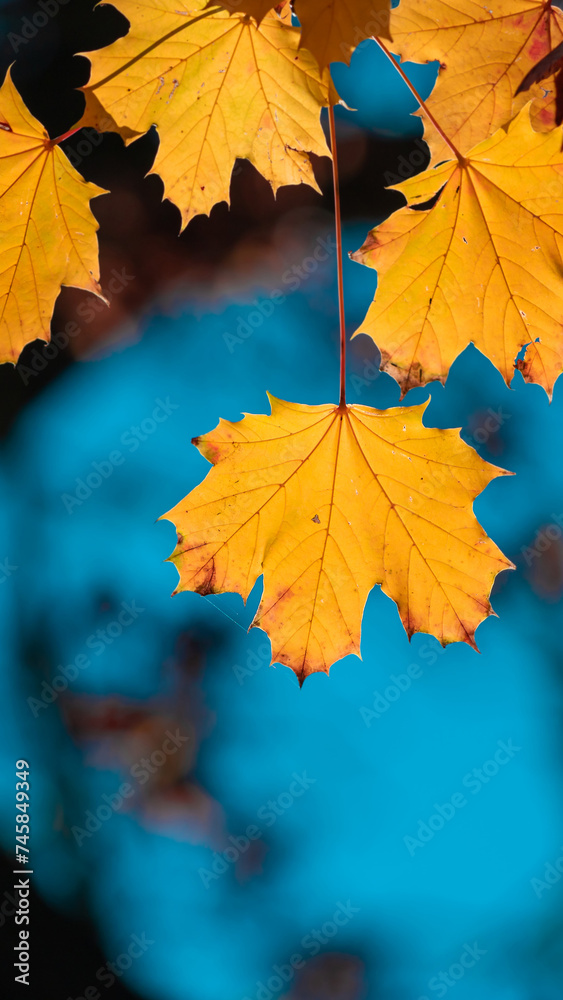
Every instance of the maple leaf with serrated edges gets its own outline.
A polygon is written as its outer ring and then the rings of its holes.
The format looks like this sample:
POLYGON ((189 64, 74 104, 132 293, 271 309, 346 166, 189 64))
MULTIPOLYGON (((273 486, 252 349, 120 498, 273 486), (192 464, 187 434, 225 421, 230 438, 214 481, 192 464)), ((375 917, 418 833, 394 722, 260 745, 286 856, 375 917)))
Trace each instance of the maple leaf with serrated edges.
POLYGON ((8 73, 0 91, 0 362, 16 362, 24 346, 35 339, 49 340, 50 323, 55 302, 63 285, 83 288, 100 297, 97 231, 98 225, 89 207, 89 200, 107 192, 96 185, 85 182, 59 147, 53 144, 44 128, 27 110, 8 73))
POLYGON ((508 384, 512 378, 517 354, 527 344, 526 357, 517 364, 527 380, 541 384, 550 395, 555 381, 563 369, 563 158, 560 129, 546 134, 533 131, 526 107, 508 127, 474 148, 462 165, 454 159, 397 185, 412 207, 427 202, 442 189, 434 206, 426 210, 403 207, 370 233, 363 247, 351 258, 378 270, 378 286, 373 303, 357 332, 370 334, 381 351, 383 367, 399 380, 403 391, 434 379, 444 381, 455 358, 471 342, 497 366, 508 384))
POLYGON ((270 397, 272 415, 247 415, 237 423, 222 420, 215 430, 193 441, 214 467, 204 481, 164 517, 176 525, 179 543, 171 557, 181 575, 177 591, 192 590, 205 595, 236 591, 246 600, 259 575, 264 574, 264 593, 252 625, 266 630, 272 642, 272 660, 292 667, 301 682, 314 671, 328 671, 332 663, 350 653, 360 654, 361 620, 367 596, 376 583, 396 602, 409 637, 416 631, 430 632, 444 644, 462 639, 475 647, 475 627, 491 613, 489 595, 496 573, 512 566, 481 528, 472 511, 472 501, 494 477, 507 473, 483 461, 459 436, 458 430, 428 429, 421 422, 426 404, 380 411, 364 406, 311 406, 289 403, 270 397))
MULTIPOLYGON (((391 0, 314 0, 295 0, 294 9, 302 29, 301 45, 308 49, 315 57, 320 67, 324 68, 334 61, 349 62, 354 49, 365 39, 375 35, 391 40, 390 23, 391 0)), ((256 18, 259 24, 270 8, 269 0, 224 0, 220 5, 232 12, 245 12, 256 18)))
POLYGON ((320 122, 320 108, 338 100, 327 71, 321 74, 314 58, 304 50, 299 51, 299 32, 272 12, 258 26, 246 16, 204 12, 201 3, 188 4, 174 0, 116 0, 114 4, 130 23, 129 34, 98 52, 85 53, 92 63, 91 79, 85 88, 86 110, 81 123, 105 131, 119 131, 127 143, 156 124, 160 141, 153 169, 164 180, 165 196, 180 208, 183 228, 198 213, 208 214, 215 203, 229 200, 230 175, 237 157, 249 159, 276 191, 281 185, 306 183, 318 190, 308 153, 330 156, 320 122))
MULTIPOLYGON (((549 2, 533 0, 495 0, 495 4, 477 3, 472 0, 402 0, 393 13, 393 48, 403 59, 421 62, 439 60, 441 67, 437 83, 426 104, 439 121, 449 138, 463 154, 503 125, 533 96, 532 119, 536 131, 549 131, 556 123, 556 83, 552 75, 541 84, 534 84, 529 95, 515 96, 519 84, 528 71, 563 39, 563 13, 549 2)), ((428 136, 433 162, 438 162, 450 156, 447 144, 432 130, 428 136)))

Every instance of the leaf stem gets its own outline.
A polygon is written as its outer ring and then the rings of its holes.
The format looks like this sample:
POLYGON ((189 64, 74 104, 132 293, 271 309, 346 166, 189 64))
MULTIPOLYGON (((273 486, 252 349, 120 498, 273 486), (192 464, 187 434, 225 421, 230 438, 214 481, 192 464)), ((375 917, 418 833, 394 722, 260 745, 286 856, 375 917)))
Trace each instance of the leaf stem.
POLYGON ((462 166, 465 162, 464 158, 449 138, 433 115, 429 110, 426 104, 402 68, 400 64, 379 38, 373 38, 385 54, 405 83, 417 101, 420 107, 458 160, 462 166))
POLYGON ((49 139, 49 146, 53 147, 56 145, 69 138, 77 132, 81 130, 81 126, 77 127, 74 127, 63 134, 53 139, 49 139))
POLYGON ((335 122, 333 105, 329 109, 329 121, 330 143, 332 155, 332 163, 334 198, 338 289, 340 341, 340 397, 339 406, 342 410, 346 405, 345 391, 346 383, 346 342, 345 319, 343 280, 342 236, 341 225, 341 219, 339 179, 335 122))

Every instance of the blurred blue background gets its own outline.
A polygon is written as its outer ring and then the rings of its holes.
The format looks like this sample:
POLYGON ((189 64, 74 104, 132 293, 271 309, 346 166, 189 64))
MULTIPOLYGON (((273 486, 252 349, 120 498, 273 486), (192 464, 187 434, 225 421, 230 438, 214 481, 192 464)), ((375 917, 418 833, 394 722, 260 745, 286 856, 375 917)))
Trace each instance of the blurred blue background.
MULTIPOLYGON (((254 253, 243 268, 226 263, 212 290, 179 282, 155 298, 101 349, 96 345, 43 388, 13 422, 2 449, 0 540, 3 669, 0 678, 3 719, 1 840, 7 854, 13 850, 13 761, 23 757, 31 763, 33 887, 55 915, 93 920, 104 956, 119 972, 84 965, 82 985, 104 994, 112 977, 138 996, 160 1000, 267 1000, 284 997, 317 1000, 419 1000, 455 992, 456 1000, 554 1000, 562 995, 563 880, 555 864, 563 854, 562 739, 563 680, 561 642, 563 467, 558 457, 563 426, 563 393, 559 382, 552 400, 516 375, 509 389, 489 362, 471 347, 455 362, 446 386, 431 385, 426 425, 457 427, 482 456, 517 474, 491 483, 475 504, 476 517, 518 568, 499 577, 492 596, 496 613, 477 630, 480 655, 460 643, 443 650, 434 639, 418 634, 409 644, 394 605, 376 589, 369 598, 363 624, 362 661, 351 656, 300 686, 288 668, 269 668, 269 643, 259 630, 246 631, 259 601, 259 583, 245 608, 237 596, 170 595, 178 575, 166 559, 175 545, 174 527, 157 519, 200 481, 209 467, 189 441, 225 419, 267 410, 266 390, 282 398, 314 404, 336 399, 338 376, 336 281, 333 255, 293 289, 283 278, 331 234, 331 215, 317 203, 281 214, 272 230, 267 265, 254 253), (251 312, 271 313, 245 337, 251 312), (286 299, 271 309, 270 292, 278 287, 286 299)), ((366 130, 383 138, 421 135, 406 88, 369 42, 335 72, 336 85, 353 112, 338 109, 339 135, 350 150, 366 130)), ((375 346, 362 335, 350 349, 349 401, 381 407, 398 404, 399 388, 378 370, 375 346)), ((345 260, 345 295, 350 333, 362 319, 375 289, 376 274, 345 260)), ((345 219, 345 250, 356 249, 378 217, 345 219)), ((428 93, 433 67, 414 67, 413 80, 428 93)), ((413 390, 404 405, 424 400, 427 390, 413 390)))

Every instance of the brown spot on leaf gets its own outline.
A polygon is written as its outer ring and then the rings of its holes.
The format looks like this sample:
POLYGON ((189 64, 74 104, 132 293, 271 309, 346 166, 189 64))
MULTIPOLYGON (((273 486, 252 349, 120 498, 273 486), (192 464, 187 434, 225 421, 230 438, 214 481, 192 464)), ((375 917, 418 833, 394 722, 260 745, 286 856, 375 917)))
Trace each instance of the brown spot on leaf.
POLYGON ((369 232, 363 245, 356 251, 349 253, 350 260, 360 263, 364 263, 363 259, 366 254, 378 248, 380 244, 378 240, 376 231, 374 230, 369 232))
POLYGON ((197 585, 194 587, 194 591, 200 595, 205 596, 216 592, 215 588, 216 580, 216 573, 214 560, 213 557, 201 569, 201 578, 197 585))

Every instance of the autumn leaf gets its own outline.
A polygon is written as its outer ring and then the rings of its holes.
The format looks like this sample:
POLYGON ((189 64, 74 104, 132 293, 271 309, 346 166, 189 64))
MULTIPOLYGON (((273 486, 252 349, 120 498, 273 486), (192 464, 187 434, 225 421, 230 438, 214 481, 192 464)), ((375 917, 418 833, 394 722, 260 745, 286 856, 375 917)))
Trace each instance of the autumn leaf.
MULTIPOLYGON (((493 4, 477 4, 472 0, 402 0, 393 13, 393 48, 403 59, 422 62, 437 60, 441 65, 437 83, 426 104, 451 140, 463 154, 503 125, 533 97, 532 120, 536 130, 547 131, 555 126, 556 88, 553 75, 541 84, 536 83, 528 95, 515 96, 518 86, 528 71, 563 40, 563 13, 549 2, 533 0, 498 0, 493 4)), ((450 157, 450 151, 437 134, 432 132, 429 139, 434 163, 450 157)))
POLYGON ((380 348, 384 368, 399 380, 403 391, 436 378, 444 382, 454 358, 471 342, 495 364, 509 384, 518 352, 527 344, 525 359, 517 364, 526 379, 541 384, 550 395, 556 378, 563 370, 563 269, 561 260, 563 225, 563 159, 560 129, 544 134, 532 131, 527 108, 510 125, 476 147, 462 164, 452 160, 397 185, 412 206, 425 203, 442 188, 435 206, 425 211, 404 207, 369 234, 363 247, 351 257, 378 270, 378 287, 373 304, 358 331, 369 334, 380 348))
POLYGON ((166 196, 180 208, 183 228, 198 213, 208 214, 215 203, 229 200, 230 175, 237 157, 249 159, 276 191, 281 185, 307 183, 318 190, 308 153, 330 156, 320 122, 320 108, 337 99, 328 71, 320 74, 316 61, 304 50, 298 52, 299 32, 272 13, 258 26, 246 16, 202 12, 202 3, 179 3, 174 0, 117 0, 115 5, 132 25, 128 34, 104 50, 87 54, 92 63, 91 79, 84 90, 87 103, 82 123, 106 131, 119 130, 127 142, 156 124, 161 139, 152 172, 162 176, 166 196))
POLYGON ((89 200, 107 192, 83 180, 59 147, 51 142, 45 129, 27 110, 8 73, 0 92, 0 362, 16 362, 24 346, 37 338, 48 340, 54 304, 63 285, 83 288, 100 296, 97 233, 98 225, 89 208, 89 200))
POLYGON ((178 589, 211 595, 236 590, 246 600, 259 575, 264 574, 264 593, 252 625, 264 629, 272 640, 272 660, 291 666, 301 682, 314 671, 328 671, 332 663, 350 653, 360 654, 361 619, 368 594, 377 583, 396 602, 409 637, 416 631, 430 632, 444 644, 462 639, 473 646, 476 626, 492 612, 488 598, 496 574, 512 565, 483 531, 472 513, 472 501, 501 470, 486 463, 452 430, 427 429, 421 424, 425 405, 380 411, 363 406, 311 406, 289 403, 270 397, 272 415, 247 415, 237 424, 222 420, 214 431, 193 441, 214 466, 205 480, 165 516, 177 526, 178 544, 171 558, 181 575, 178 589))
MULTIPOLYGON (((353 51, 365 39, 375 35, 391 40, 389 27, 391 5, 389 0, 304 0, 295 0, 294 9, 302 28, 301 44, 315 56, 320 67, 324 68, 334 61, 349 62, 353 51)), ((224 0, 220 5, 232 12, 244 12, 254 16, 259 23, 268 11, 268 0, 224 0)))

